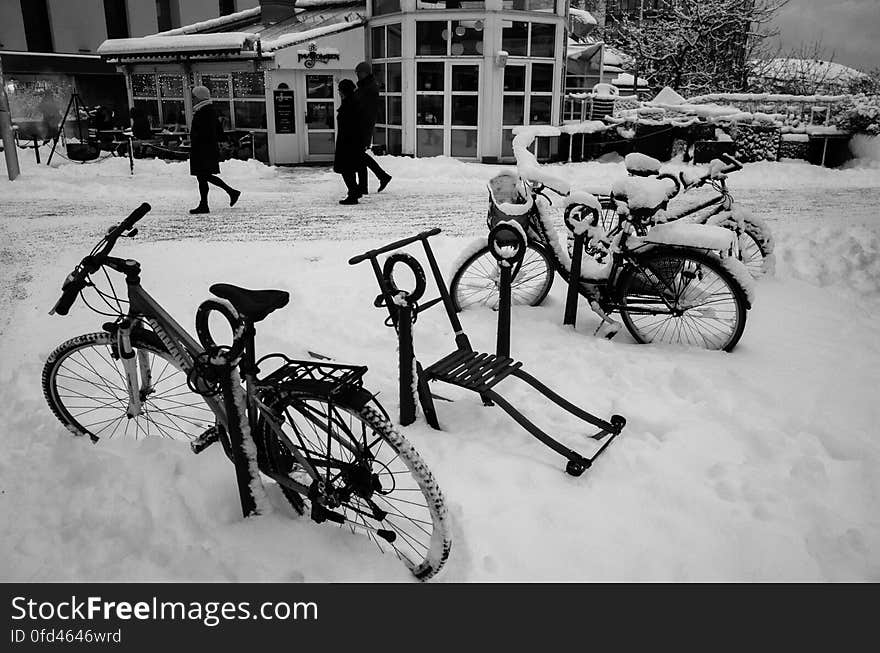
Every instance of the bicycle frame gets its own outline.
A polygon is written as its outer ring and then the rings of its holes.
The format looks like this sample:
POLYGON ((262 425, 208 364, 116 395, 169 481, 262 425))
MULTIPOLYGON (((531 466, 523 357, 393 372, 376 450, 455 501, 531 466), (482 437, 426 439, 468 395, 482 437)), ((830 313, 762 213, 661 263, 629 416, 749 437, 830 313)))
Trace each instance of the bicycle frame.
MULTIPOLYGON (((125 273, 128 290, 129 306, 127 316, 119 320, 119 327, 116 334, 125 373, 126 386, 129 391, 129 406, 127 412, 131 418, 141 414, 142 399, 152 391, 152 380, 146 354, 139 350, 136 364, 131 345, 131 333, 141 321, 147 323, 170 354, 188 375, 193 371, 195 361, 205 350, 140 284, 140 266, 134 261, 108 258, 107 265, 113 269, 125 273)), ((259 410, 265 421, 277 436, 287 444, 291 453, 304 470, 316 481, 321 481, 320 475, 310 461, 304 457, 272 416, 270 410, 258 398, 259 384, 252 370, 243 370, 246 389, 248 422, 253 428, 256 424, 256 415, 259 410)), ((202 396, 221 426, 229 432, 229 417, 222 401, 216 395, 202 396)), ((270 478, 305 496, 310 488, 285 476, 269 473, 270 478)), ((253 337, 246 344, 247 354, 253 357, 253 337)))

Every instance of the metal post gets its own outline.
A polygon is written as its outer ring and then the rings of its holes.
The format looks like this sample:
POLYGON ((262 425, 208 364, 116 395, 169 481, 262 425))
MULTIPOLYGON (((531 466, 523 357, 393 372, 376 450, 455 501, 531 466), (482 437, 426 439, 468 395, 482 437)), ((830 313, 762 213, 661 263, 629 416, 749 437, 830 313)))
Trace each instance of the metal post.
POLYGON ((579 295, 579 284, 582 260, 584 249, 585 233, 575 233, 572 255, 572 260, 564 316, 563 324, 575 327, 579 295))
POLYGON ((40 160, 39 145, 38 141, 35 137, 33 140, 33 148, 35 153, 36 163, 40 165, 40 160))
POLYGON ((8 177, 10 181, 15 180, 20 174, 20 169, 12 126, 11 114, 5 84, 5 80, 2 69, 2 61, 0 61, 0 136, 2 140, 5 156, 8 177))
POLYGON ((403 427, 413 423, 416 417, 416 410, 414 392, 414 378, 413 374, 414 360, 412 321, 412 306, 408 305, 398 307, 399 375, 399 399, 400 403, 399 422, 403 427))
POLYGON ((495 349, 495 354, 501 356, 510 357, 510 285, 512 280, 510 273, 510 265, 501 263, 501 288, 499 288, 501 297, 498 303, 498 340, 495 349))

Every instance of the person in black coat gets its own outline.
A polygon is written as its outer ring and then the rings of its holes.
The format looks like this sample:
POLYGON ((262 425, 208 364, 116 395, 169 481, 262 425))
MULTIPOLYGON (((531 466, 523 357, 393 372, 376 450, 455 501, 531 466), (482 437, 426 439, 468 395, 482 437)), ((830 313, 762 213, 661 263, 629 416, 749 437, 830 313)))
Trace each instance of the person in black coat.
POLYGON ((383 100, 379 94, 379 89, 372 72, 371 64, 365 62, 360 62, 355 69, 358 79, 356 97, 362 111, 362 124, 363 144, 361 150, 361 164, 358 169, 358 187, 360 195, 366 195, 368 191, 367 167, 371 170, 380 182, 377 192, 383 191, 392 178, 373 158, 368 151, 372 143, 373 133, 378 116, 379 104, 383 100))
POLYGON ((132 106, 130 109, 130 115, 133 138, 141 140, 148 140, 154 138, 147 113, 141 107, 132 106))
POLYGON ((190 131, 190 174, 197 177, 201 201, 197 208, 190 210, 190 214, 199 214, 210 213, 207 201, 209 183, 221 188, 228 193, 231 207, 238 201, 241 192, 230 187, 218 177, 220 156, 218 140, 221 132, 220 126, 212 106, 209 89, 203 86, 197 86, 192 89, 193 103, 193 116, 190 131))
POLYGON ((355 95, 355 83, 348 79, 344 79, 339 82, 338 87, 341 100, 337 113, 337 137, 335 150, 333 171, 341 174, 348 191, 347 197, 338 202, 345 205, 358 204, 359 193, 356 175, 362 163, 363 147, 363 133, 361 109, 357 102, 355 95))

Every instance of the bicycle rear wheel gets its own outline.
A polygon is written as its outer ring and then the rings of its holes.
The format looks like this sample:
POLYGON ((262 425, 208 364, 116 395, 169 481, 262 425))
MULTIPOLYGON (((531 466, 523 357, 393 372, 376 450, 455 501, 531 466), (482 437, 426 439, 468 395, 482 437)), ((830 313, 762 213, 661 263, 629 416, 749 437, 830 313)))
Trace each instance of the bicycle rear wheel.
POLYGON ((335 513, 326 520, 339 522, 339 515, 344 520, 339 526, 367 536, 382 553, 394 553, 418 579, 427 580, 442 568, 451 550, 451 536, 444 498, 431 472, 409 442, 392 428, 391 423, 370 406, 360 407, 332 402, 327 394, 286 389, 281 391, 270 407, 276 424, 279 420, 285 437, 281 437, 262 419, 258 427, 265 471, 284 476, 312 488, 306 497, 283 484, 279 484, 289 502, 299 511, 318 497, 322 506, 335 513), (321 477, 321 485, 296 461, 294 450, 309 461, 321 477))
POLYGON ((617 285, 621 317, 635 340, 640 343, 656 343, 679 344, 703 347, 707 349, 731 351, 740 339, 745 327, 748 302, 742 287, 715 257, 697 251, 662 248, 654 250, 639 257, 620 276, 617 285))
MULTIPOLYGON (((472 254, 454 273, 450 285, 450 294, 454 309, 458 311, 473 307, 497 308, 500 297, 500 267, 487 246, 472 254)), ((544 301, 553 283, 554 271, 552 264, 544 251, 529 244, 526 250, 521 268, 511 283, 511 298, 513 304, 537 306, 544 301)))
POLYGON ((215 424, 215 415, 202 398, 187 387, 186 374, 158 342, 139 334, 132 334, 132 344, 137 358, 144 357, 152 379, 150 387, 142 392, 142 414, 129 419, 126 413, 129 401, 124 369, 113 338, 109 333, 100 332, 83 335, 64 342, 49 355, 42 374, 43 392, 49 407, 59 420, 75 435, 89 437, 94 441, 104 438, 119 439, 139 439, 145 437, 161 437, 176 440, 188 441, 200 435, 215 424))

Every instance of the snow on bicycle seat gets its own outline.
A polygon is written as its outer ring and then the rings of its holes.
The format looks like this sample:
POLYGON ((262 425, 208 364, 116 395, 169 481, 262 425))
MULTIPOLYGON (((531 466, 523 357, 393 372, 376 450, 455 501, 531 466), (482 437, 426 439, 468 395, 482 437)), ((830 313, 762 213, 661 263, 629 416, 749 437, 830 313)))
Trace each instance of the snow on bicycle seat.
POLYGON ((665 180, 648 177, 625 177, 614 182, 612 192, 614 199, 623 201, 628 204, 631 211, 651 213, 660 210, 669 198, 669 186, 665 180))
POLYGON ((624 162, 627 170, 631 175, 640 176, 646 176, 655 175, 659 173, 662 164, 659 160, 641 153, 634 152, 626 155, 624 162))
POLYGON ((211 293, 220 298, 228 300, 240 314, 255 323, 264 319, 272 312, 287 305, 290 297, 288 292, 279 290, 251 290, 228 284, 212 284, 209 289, 211 293))

